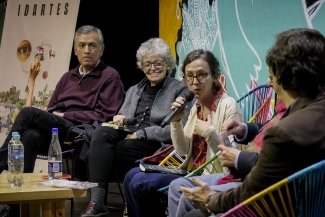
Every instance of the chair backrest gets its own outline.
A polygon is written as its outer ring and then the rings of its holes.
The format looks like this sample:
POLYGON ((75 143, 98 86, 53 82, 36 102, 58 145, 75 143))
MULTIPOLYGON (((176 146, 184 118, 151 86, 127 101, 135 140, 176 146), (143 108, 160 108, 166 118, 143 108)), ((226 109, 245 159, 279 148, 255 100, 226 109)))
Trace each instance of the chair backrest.
POLYGON ((265 84, 256 87, 237 100, 237 102, 239 106, 243 112, 244 118, 244 122, 251 122, 255 121, 261 123, 266 121, 268 117, 270 101, 272 96, 273 89, 267 84, 265 84))
POLYGON ((163 159, 158 165, 158 166, 162 166, 169 167, 178 168, 184 161, 185 157, 181 157, 176 151, 177 150, 174 150, 163 159))
POLYGON ((324 216, 325 212, 325 159, 324 161, 319 162, 299 171, 267 188, 259 193, 246 200, 222 215, 222 217, 245 217, 268 216, 287 216, 285 217, 294 216, 300 217, 309 216, 324 216))
POLYGON ((162 150, 160 149, 153 154, 153 155, 145 157, 137 161, 138 162, 152 164, 158 165, 164 160, 172 153, 174 149, 173 145, 169 145, 169 146, 165 148, 162 150))
POLYGON ((271 87, 269 87, 268 93, 266 98, 264 99, 263 103, 254 114, 250 119, 248 122, 249 123, 255 122, 262 123, 263 123, 269 120, 272 116, 272 115, 270 112, 270 104, 272 96, 273 90, 273 88, 271 87))

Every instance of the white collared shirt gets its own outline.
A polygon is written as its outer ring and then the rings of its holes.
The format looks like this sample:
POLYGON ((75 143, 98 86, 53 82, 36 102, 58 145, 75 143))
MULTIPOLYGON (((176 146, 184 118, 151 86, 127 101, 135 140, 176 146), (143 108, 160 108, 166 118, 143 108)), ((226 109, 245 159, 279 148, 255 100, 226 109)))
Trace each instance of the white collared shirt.
POLYGON ((79 72, 81 76, 82 77, 89 73, 93 71, 100 62, 101 61, 100 59, 94 68, 87 72, 85 73, 82 72, 82 65, 80 65, 79 70, 79 72))

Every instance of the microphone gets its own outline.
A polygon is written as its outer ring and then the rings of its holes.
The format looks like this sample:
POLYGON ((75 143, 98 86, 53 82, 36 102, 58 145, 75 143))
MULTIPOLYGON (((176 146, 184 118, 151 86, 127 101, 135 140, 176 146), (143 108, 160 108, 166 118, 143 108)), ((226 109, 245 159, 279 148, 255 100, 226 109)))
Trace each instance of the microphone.
POLYGON ((184 93, 184 103, 179 107, 174 108, 173 110, 168 113, 170 114, 168 114, 160 125, 161 127, 165 127, 170 121, 174 119, 174 118, 188 103, 192 101, 194 97, 194 93, 193 92, 188 90, 188 91, 184 93))
POLYGON ((127 118, 129 119, 124 119, 123 124, 126 125, 135 125, 137 123, 137 119, 135 118, 127 118))
POLYGON ((62 102, 59 103, 48 109, 48 112, 51 113, 54 111, 59 110, 61 110, 65 108, 65 104, 62 102))

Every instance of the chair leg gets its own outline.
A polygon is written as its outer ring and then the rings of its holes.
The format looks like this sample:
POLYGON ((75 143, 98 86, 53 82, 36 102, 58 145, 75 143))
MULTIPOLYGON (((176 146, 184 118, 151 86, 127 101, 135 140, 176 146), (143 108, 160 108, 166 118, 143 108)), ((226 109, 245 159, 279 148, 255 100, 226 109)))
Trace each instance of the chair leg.
POLYGON ((70 211, 71 217, 73 216, 74 200, 73 198, 69 198, 71 199, 71 206, 70 211))
POLYGON ((124 205, 126 205, 126 201, 123 193, 122 188, 119 181, 118 176, 114 168, 114 172, 115 180, 117 183, 119 189, 119 193, 117 192, 109 192, 108 189, 108 184, 109 186, 108 182, 106 185, 105 192, 105 204, 107 207, 107 208, 111 209, 115 209, 124 211, 125 209, 125 207, 115 207, 107 206, 108 193, 109 194, 117 194, 121 195, 123 202, 124 205))
POLYGON ((126 204, 125 198, 122 190, 121 187, 118 177, 118 176, 115 170, 114 171, 114 172, 117 183, 121 196, 124 204, 126 204))

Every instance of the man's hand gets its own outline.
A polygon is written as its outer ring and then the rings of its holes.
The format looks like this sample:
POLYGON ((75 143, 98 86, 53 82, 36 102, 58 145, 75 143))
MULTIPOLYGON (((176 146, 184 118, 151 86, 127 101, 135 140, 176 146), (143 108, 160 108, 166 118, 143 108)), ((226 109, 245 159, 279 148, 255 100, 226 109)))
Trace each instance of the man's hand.
POLYGON ((119 126, 123 126, 124 124, 124 120, 127 118, 123 115, 117 115, 113 117, 113 120, 114 124, 118 125, 119 126))
POLYGON ((64 113, 54 111, 53 114, 59 117, 63 117, 62 118, 64 117, 64 113))
POLYGON ((227 147, 223 145, 218 145, 218 147, 221 151, 221 152, 218 158, 220 161, 222 166, 225 167, 234 167, 235 165, 235 160, 237 155, 240 151, 234 148, 227 147))
POLYGON ((226 131, 228 135, 234 135, 234 134, 238 135, 242 137, 244 136, 246 130, 245 123, 240 123, 232 119, 227 119, 223 124, 221 129, 223 130, 221 131, 226 131))
POLYGON ((205 131, 212 125, 211 115, 210 113, 207 117, 207 121, 199 120, 199 118, 196 122, 196 124, 194 130, 194 134, 201 136, 201 134, 205 131))
POLYGON ((202 211, 200 212, 206 213, 207 210, 206 209, 205 204, 209 195, 215 194, 215 190, 214 192, 207 183, 205 183, 194 177, 193 176, 192 180, 194 184, 198 186, 199 187, 193 188, 180 187, 180 191, 182 191, 184 196, 190 200, 194 206, 200 209, 202 211))
POLYGON ((40 109, 46 112, 48 112, 48 107, 46 106, 44 106, 40 109))

